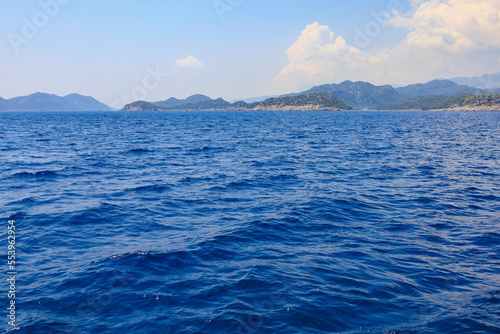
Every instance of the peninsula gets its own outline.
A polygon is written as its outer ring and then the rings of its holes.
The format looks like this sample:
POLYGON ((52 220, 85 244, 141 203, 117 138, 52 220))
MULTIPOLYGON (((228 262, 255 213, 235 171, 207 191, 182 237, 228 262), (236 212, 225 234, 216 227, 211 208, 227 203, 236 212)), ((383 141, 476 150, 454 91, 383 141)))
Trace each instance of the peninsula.
POLYGON ((220 98, 213 100, 204 95, 194 95, 184 100, 180 100, 173 98, 159 102, 152 102, 138 101, 125 106, 120 110, 127 111, 151 111, 174 110, 186 111, 191 110, 209 111, 220 110, 249 111, 255 110, 294 111, 349 110, 410 110, 415 111, 419 110, 492 111, 500 111, 500 95, 496 94, 496 90, 473 87, 458 84, 449 80, 434 80, 424 84, 418 84, 395 88, 389 85, 377 86, 367 82, 358 82, 346 81, 339 84, 329 84, 314 87, 304 92, 289 94, 277 97, 268 98, 262 101, 248 103, 241 101, 230 103, 220 98))

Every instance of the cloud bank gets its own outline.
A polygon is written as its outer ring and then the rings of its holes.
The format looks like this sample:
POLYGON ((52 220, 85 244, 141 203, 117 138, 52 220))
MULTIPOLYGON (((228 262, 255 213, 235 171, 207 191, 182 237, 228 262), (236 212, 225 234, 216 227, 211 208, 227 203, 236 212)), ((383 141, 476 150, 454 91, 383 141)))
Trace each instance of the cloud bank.
POLYGON ((357 28, 357 34, 350 46, 342 36, 336 36, 329 27, 316 22, 307 26, 296 41, 287 51, 289 64, 283 68, 276 80, 278 84, 284 85, 289 89, 300 88, 301 84, 317 84, 347 80, 363 80, 378 83, 406 84, 426 81, 434 78, 470 75, 498 72, 500 67, 500 0, 410 0, 413 8, 412 13, 402 13, 398 10, 386 11, 385 15, 376 17, 364 27, 357 28), (388 48, 368 49, 370 41, 375 39, 389 27, 408 30, 406 37, 393 47, 388 48))

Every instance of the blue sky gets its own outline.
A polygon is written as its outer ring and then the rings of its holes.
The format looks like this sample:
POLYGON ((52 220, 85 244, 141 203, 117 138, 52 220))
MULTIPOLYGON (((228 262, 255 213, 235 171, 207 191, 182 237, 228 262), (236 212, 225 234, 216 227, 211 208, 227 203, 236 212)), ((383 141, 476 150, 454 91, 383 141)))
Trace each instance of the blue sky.
POLYGON ((30 94, 38 91, 64 95, 75 92, 91 96, 116 107, 138 98, 150 101, 164 100, 172 96, 184 98, 196 92, 229 100, 297 91, 319 84, 355 80, 364 80, 379 84, 405 84, 425 81, 438 77, 471 76, 500 71, 500 23, 500 5, 498 0, 378 0, 346 1, 322 0, 142 0, 56 0, 22 1, 0 0, 1 11, 0 30, 0 96, 4 98, 30 94))

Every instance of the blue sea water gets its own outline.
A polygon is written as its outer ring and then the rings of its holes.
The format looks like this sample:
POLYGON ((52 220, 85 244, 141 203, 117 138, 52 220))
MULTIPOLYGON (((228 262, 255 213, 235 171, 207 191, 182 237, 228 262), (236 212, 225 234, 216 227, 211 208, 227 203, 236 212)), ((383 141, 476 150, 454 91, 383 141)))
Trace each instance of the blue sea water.
POLYGON ((4 274, 0 304, 3 311, 1 327, 14 333, 415 333, 500 333, 500 112, 105 112, 58 113, 48 112, 1 112, 0 117, 0 211, 4 274), (17 259, 16 328, 7 325, 7 220, 15 220, 17 259))

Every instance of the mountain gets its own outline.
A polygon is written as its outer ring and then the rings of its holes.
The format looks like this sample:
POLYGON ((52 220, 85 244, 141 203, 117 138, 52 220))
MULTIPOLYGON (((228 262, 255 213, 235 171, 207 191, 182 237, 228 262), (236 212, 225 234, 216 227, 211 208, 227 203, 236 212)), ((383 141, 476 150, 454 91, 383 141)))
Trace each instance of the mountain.
MULTIPOLYGON (((384 108, 388 106, 392 107, 401 103, 407 106, 413 105, 418 106, 425 106, 435 101, 428 96, 446 96, 448 97, 463 94, 484 94, 489 92, 475 88, 463 85, 459 85, 449 80, 436 80, 423 84, 416 84, 394 89, 391 85, 376 86, 370 83, 361 81, 355 82, 349 81, 345 81, 339 84, 328 84, 314 87, 300 94, 315 93, 328 93, 348 104, 352 105, 357 109, 377 109, 382 106, 384 108), (411 98, 424 97, 421 99, 413 99, 411 98)), ((293 96, 298 94, 289 94, 293 96)))
POLYGON ((460 85, 466 85, 477 88, 482 89, 500 89, 500 72, 493 74, 486 74, 482 76, 474 77, 460 77, 449 79, 452 81, 460 85))
POLYGON ((111 111, 112 109, 108 106, 94 99, 94 98, 77 94, 72 94, 62 97, 52 94, 36 93, 28 96, 18 97, 6 100, 2 99, 0 101, 0 110, 3 111, 96 111, 100 110, 105 111, 111 111))
POLYGON ((349 81, 345 81, 340 84, 328 84, 314 87, 300 94, 321 93, 328 93, 357 109, 369 109, 380 105, 384 105, 397 102, 405 98, 390 85, 376 86, 370 83, 361 81, 355 82, 349 81))
POLYGON ((234 103, 228 110, 269 110, 282 111, 305 110, 311 111, 326 110, 352 110, 352 107, 345 104, 344 102, 328 93, 308 93, 306 94, 285 96, 276 98, 269 98, 262 102, 255 102, 251 104, 241 101, 234 103))
POLYGON ((180 107, 184 105, 190 104, 194 104, 211 100, 212 99, 207 96, 199 94, 197 94, 189 97, 183 100, 181 99, 171 98, 165 101, 153 102, 153 104, 163 108, 171 108, 180 107))
POLYGON ((396 88, 396 91, 407 97, 425 96, 429 96, 433 95, 438 96, 451 96, 463 94, 484 94, 485 91, 467 86, 463 85, 459 85, 453 81, 447 80, 434 80, 424 84, 417 84, 409 85, 404 87, 396 88))

